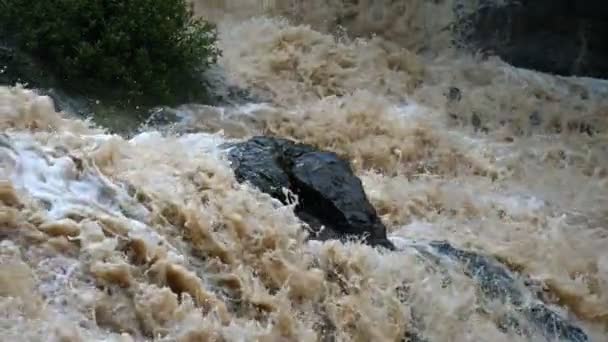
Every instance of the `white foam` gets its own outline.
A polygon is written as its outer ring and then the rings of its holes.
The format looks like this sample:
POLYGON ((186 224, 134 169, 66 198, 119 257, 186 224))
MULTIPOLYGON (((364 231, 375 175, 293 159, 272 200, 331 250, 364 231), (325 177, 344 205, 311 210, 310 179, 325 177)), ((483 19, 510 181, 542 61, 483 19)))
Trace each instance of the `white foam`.
POLYGON ((250 116, 255 116, 255 114, 259 111, 271 110, 275 109, 274 107, 267 103, 249 103, 236 107, 235 112, 243 115, 250 116))
POLYGON ((543 200, 532 195, 520 193, 508 194, 502 194, 494 193, 490 195, 482 196, 481 200, 486 203, 490 203, 497 204, 502 207, 505 211, 511 215, 516 215, 516 216, 529 214, 543 209, 547 207, 547 203, 543 200))
POLYGON ((418 103, 414 101, 411 101, 406 104, 401 105, 393 107, 394 114, 398 117, 404 119, 418 119, 423 118, 427 116, 434 111, 432 109, 418 103))
POLYGON ((391 241, 398 250, 403 250, 407 248, 410 244, 412 242, 408 239, 395 235, 389 235, 388 237, 389 241, 391 241))
MULTIPOLYGON (((17 191, 24 193, 37 200, 43 202, 47 210, 46 214, 49 220, 57 220, 66 218, 73 214, 77 214, 85 217, 90 214, 103 217, 105 215, 123 220, 128 223, 129 230, 129 237, 142 239, 151 246, 155 246, 162 242, 169 248, 170 258, 174 261, 183 261, 183 257, 165 239, 146 224, 149 213, 147 209, 132 199, 123 188, 111 182, 96 167, 87 167, 83 172, 79 172, 73 160, 67 155, 55 157, 49 151, 43 150, 33 141, 14 135, 11 140, 13 151, 6 147, 0 147, 11 160, 7 161, 15 164, 9 177, 17 191)), ((154 133, 139 135, 139 142, 158 142, 154 133)), ((209 141, 203 139, 203 146, 212 146, 209 141)), ((6 164, 7 160, 1 160, 2 164, 6 164)))
POLYGON ((10 178, 17 190, 26 191, 33 197, 45 202, 50 206, 48 214, 52 220, 62 218, 72 211, 75 206, 85 208, 91 205, 109 213, 119 213, 120 209, 116 202, 110 197, 104 195, 105 187, 98 174, 87 172, 79 176, 74 161, 68 156, 54 157, 46 153, 30 142, 18 140, 13 142, 15 150, 14 157, 15 169, 10 178))

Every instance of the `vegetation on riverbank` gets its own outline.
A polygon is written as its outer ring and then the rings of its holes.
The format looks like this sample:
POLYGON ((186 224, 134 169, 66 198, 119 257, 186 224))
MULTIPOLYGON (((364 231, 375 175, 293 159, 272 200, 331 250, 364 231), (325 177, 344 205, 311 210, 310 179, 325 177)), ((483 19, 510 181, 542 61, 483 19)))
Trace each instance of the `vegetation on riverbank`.
POLYGON ((116 104, 125 107, 167 105, 190 101, 204 102, 206 91, 202 74, 208 67, 215 63, 221 52, 216 45, 217 36, 215 26, 194 17, 185 0, 111 0, 107 1, 87 0, 59 0, 53 1, 33 0, 0 0, 0 30, 4 41, 16 48, 19 54, 25 54, 34 59, 36 63, 29 63, 41 67, 46 71, 31 73, 13 56, 4 56, 14 62, 18 70, 11 70, 25 82, 37 83, 41 86, 60 86, 68 92, 116 104))

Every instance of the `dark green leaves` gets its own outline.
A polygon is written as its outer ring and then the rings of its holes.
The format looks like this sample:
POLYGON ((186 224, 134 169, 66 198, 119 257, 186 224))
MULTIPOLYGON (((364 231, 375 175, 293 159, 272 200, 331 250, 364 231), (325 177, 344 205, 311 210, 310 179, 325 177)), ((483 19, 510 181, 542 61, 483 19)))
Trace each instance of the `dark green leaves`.
POLYGON ((109 88, 136 102, 161 102, 168 103, 179 101, 185 85, 189 82, 195 87, 200 87, 201 72, 216 61, 220 52, 215 45, 217 37, 215 27, 204 21, 193 18, 185 0, 0 0, 0 31, 13 37, 21 49, 37 57, 60 78, 85 89, 109 88))

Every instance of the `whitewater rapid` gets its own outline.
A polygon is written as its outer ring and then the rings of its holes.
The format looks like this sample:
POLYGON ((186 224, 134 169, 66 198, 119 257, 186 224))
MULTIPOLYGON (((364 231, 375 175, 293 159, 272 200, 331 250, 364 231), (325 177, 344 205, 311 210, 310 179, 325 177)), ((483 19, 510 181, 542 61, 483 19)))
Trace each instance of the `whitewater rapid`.
POLYGON ((584 329, 591 341, 604 341, 608 335, 608 212, 607 103, 602 82, 553 76, 513 68, 495 59, 481 61, 472 56, 422 56, 416 49, 432 31, 410 38, 409 45, 389 40, 398 30, 388 25, 384 36, 367 40, 333 36, 313 21, 310 26, 293 24, 319 15, 309 11, 292 20, 263 17, 242 20, 232 8, 233 17, 220 22, 221 67, 228 81, 251 91, 259 102, 223 107, 187 105, 176 109, 179 121, 166 126, 145 127, 130 138, 111 134, 91 121, 55 111, 52 101, 30 89, 0 87, 0 340, 15 341, 399 341, 414 330, 429 341, 545 341, 538 331, 526 336, 497 324, 504 313, 514 312, 511 306, 485 297, 459 264, 445 260, 441 270, 419 258, 428 241, 440 240, 496 258, 521 278, 517 285, 524 289, 524 281, 535 283, 548 306, 584 329), (385 253, 357 243, 309 242, 293 210, 235 179, 221 145, 257 134, 276 134, 333 151, 350 161, 400 252, 385 253), (461 93, 457 101, 448 95, 454 86, 461 93), (582 127, 593 126, 591 136, 582 127))

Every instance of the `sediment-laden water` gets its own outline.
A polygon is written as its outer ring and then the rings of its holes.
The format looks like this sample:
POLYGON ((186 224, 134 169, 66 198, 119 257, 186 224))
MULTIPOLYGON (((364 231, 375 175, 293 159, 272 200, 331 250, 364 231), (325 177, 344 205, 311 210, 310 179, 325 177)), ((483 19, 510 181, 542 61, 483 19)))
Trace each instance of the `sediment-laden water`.
POLYGON ((130 137, 110 134, 93 122, 55 111, 52 101, 30 89, 0 87, 0 328, 2 341, 400 341, 410 339, 424 341, 583 341, 580 334, 545 328, 552 323, 546 309, 585 332, 589 341, 606 341, 608 337, 608 84, 598 80, 556 77, 511 67, 497 59, 482 59, 450 49, 443 28, 451 22, 451 2, 340 1, 221 3, 195 1, 195 10, 218 23, 223 54, 218 69, 229 83, 248 90, 256 101, 222 107, 186 105, 177 109, 178 122, 164 126, 144 126, 130 137), (309 242, 291 206, 284 206, 250 186, 237 183, 221 145, 257 134, 276 134, 336 152, 350 161, 400 251, 380 251, 357 243, 309 242), (474 251, 481 259, 454 250, 474 251))

